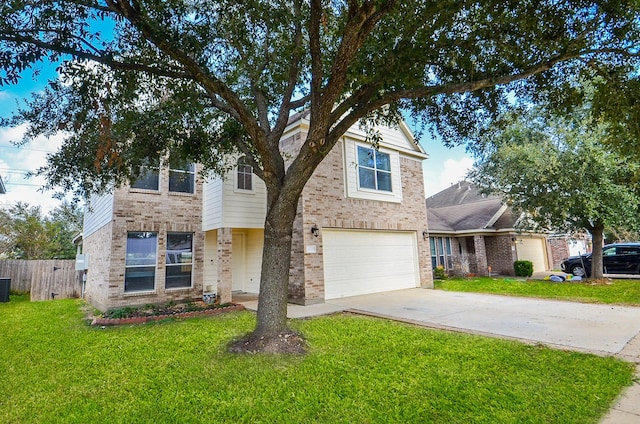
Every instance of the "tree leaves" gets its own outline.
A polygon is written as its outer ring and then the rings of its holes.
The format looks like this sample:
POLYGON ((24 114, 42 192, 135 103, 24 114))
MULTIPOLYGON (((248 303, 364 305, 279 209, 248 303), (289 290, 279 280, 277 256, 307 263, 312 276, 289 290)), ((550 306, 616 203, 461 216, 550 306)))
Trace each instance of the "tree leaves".
POLYGON ((582 111, 563 118, 558 117, 548 118, 538 108, 522 115, 511 115, 511 122, 503 129, 496 129, 485 142, 483 151, 475 152, 479 160, 471 178, 489 191, 498 193, 517 209, 529 213, 535 223, 543 228, 555 231, 592 231, 596 225, 603 225, 607 228, 637 229, 640 224, 638 220, 638 210, 640 206, 640 194, 635 183, 640 168, 637 163, 626 161, 617 154, 610 152, 601 142, 607 133, 607 126, 593 121, 582 111))
POLYGON ((43 217, 40 208, 36 206, 31 206, 26 203, 19 202, 9 207, 0 210, 0 255, 14 259, 66 259, 75 258, 76 248, 72 242, 73 237, 82 230, 82 213, 76 206, 69 203, 64 203, 50 213, 48 217, 43 217))

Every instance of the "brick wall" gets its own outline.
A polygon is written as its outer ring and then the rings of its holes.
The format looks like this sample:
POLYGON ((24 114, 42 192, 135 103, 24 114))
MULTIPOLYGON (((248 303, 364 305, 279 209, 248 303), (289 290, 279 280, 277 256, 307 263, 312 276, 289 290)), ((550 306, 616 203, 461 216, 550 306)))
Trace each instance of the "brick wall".
POLYGON ((194 194, 168 193, 168 171, 163 169, 160 178, 160 190, 156 192, 125 188, 117 189, 114 198, 113 222, 84 240, 85 251, 90 254, 90 261, 87 284, 87 297, 93 305, 102 310, 115 307, 188 300, 201 297, 203 292, 204 244, 204 234, 202 230, 202 183, 197 181, 194 194), (158 232, 158 239, 155 290, 151 292, 134 293, 124 293, 125 264, 127 232, 158 232), (184 289, 165 289, 165 256, 167 232, 184 232, 193 233, 193 250, 192 287, 184 289), (94 255, 102 255, 101 260, 94 260, 94 255))
POLYGON ((511 240, 512 235, 501 235, 497 236, 484 236, 487 259, 487 265, 492 267, 492 274, 509 275, 514 275, 513 263, 516 259, 516 253, 511 240))
POLYGON ((562 237, 552 237, 548 239, 552 260, 552 269, 560 269, 560 264, 562 260, 570 256, 568 243, 566 238, 562 237))
POLYGON ((109 308, 108 299, 110 274, 111 246, 113 223, 111 222, 83 239, 83 252, 89 256, 89 268, 87 271, 87 276, 85 288, 85 299, 97 308, 104 311, 109 308))

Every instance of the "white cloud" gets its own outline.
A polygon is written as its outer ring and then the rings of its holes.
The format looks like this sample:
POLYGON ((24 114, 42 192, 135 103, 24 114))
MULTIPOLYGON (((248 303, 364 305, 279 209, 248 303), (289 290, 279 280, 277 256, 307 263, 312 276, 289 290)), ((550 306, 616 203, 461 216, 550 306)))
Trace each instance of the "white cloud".
POLYGON ((466 175, 472 168, 474 163, 473 159, 467 156, 462 156, 461 158, 457 159, 450 158, 445 160, 435 173, 432 171, 425 172, 425 192, 427 197, 428 197, 441 191, 460 181, 465 179, 466 175))
POLYGON ((7 193, 0 196, 0 207, 13 204, 19 201, 26 202, 32 205, 39 205, 45 215, 59 205, 60 201, 51 197, 55 194, 51 191, 43 192, 41 189, 46 182, 43 177, 36 177, 26 178, 27 171, 34 171, 47 164, 47 154, 55 151, 60 147, 64 134, 60 133, 52 137, 40 137, 21 147, 15 147, 11 142, 20 141, 27 128, 27 124, 11 128, 0 128, 0 175, 4 181, 7 193))

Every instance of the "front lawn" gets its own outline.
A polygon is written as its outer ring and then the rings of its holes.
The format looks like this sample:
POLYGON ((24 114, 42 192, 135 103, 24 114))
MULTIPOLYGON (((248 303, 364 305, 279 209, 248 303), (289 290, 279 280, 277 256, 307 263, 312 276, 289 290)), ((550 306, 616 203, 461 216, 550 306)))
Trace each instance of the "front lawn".
POLYGON ((489 338, 432 330, 370 317, 340 315, 293 321, 292 326, 306 335, 310 344, 308 355, 290 357, 233 355, 226 353, 226 343, 253 328, 256 319, 252 312, 232 312, 221 316, 121 327, 95 328, 87 326, 80 310, 81 300, 63 300, 31 303, 26 296, 12 296, 9 303, 0 303, 0 423, 196 423, 200 422, 281 423, 597 423, 622 388, 631 383, 633 367, 619 360, 489 338))
POLYGON ((567 281, 561 283, 541 280, 526 279, 517 277, 475 277, 473 278, 453 278, 441 280, 434 280, 435 288, 440 290, 486 293, 567 300, 572 301, 640 306, 640 280, 600 280, 596 282, 587 280, 573 282, 567 281))

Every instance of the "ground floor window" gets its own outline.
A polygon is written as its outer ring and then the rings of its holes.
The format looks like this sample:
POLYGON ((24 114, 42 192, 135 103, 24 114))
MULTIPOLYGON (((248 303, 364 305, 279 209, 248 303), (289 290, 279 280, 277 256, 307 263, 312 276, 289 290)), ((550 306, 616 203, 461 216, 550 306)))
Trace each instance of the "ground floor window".
POLYGON ((125 272, 125 292, 145 291, 151 291, 155 289, 155 278, 157 259, 157 246, 158 236, 157 232, 127 232, 127 238, 125 272))
POLYGON ((169 289, 174 288, 187 288, 191 287, 192 283, 193 255, 193 233, 167 233, 166 266, 166 273, 165 288, 169 289))
POLYGON ((435 270, 437 266, 441 266, 447 270, 451 270, 453 267, 453 262, 451 244, 451 237, 430 237, 430 244, 432 264, 432 268, 435 270))

